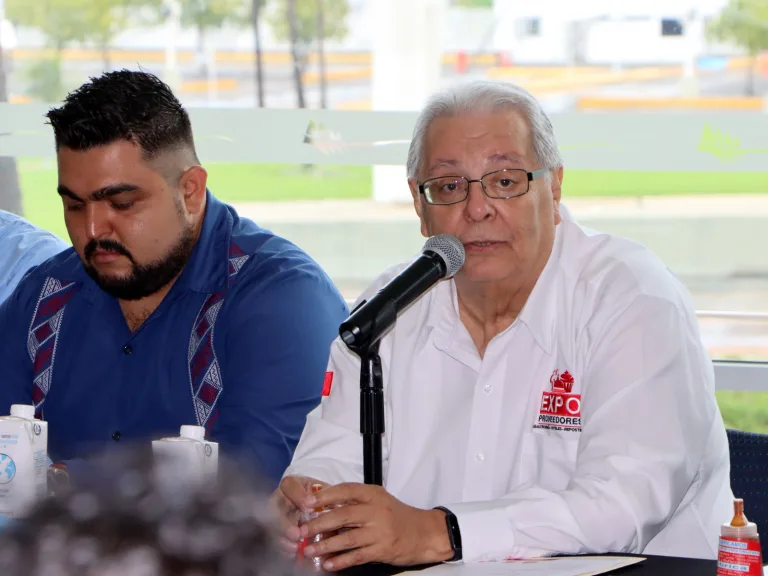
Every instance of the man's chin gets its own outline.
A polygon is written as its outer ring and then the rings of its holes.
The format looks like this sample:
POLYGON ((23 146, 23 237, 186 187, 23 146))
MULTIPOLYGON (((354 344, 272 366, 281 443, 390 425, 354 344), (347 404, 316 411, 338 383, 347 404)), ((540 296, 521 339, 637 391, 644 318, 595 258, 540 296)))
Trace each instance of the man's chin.
POLYGON ((95 266, 87 266, 86 270, 91 278, 102 291, 114 297, 124 300, 136 300, 145 296, 137 294, 136 286, 132 285, 130 274, 126 275, 122 274, 101 274, 95 266))
POLYGON ((97 281, 97 284, 102 291, 111 296, 120 300, 131 301, 141 300, 152 294, 146 294, 146 291, 136 286, 124 283, 103 283, 97 281))
POLYGON ((97 270, 94 271, 97 272, 91 276, 99 286, 103 288, 112 286, 117 287, 123 286, 130 281, 130 274, 105 274, 101 273, 97 270))
POLYGON ((468 282, 487 283, 500 282, 509 278, 511 274, 509 270, 504 269, 499 266, 492 263, 473 263, 468 266, 466 264, 460 273, 468 282))

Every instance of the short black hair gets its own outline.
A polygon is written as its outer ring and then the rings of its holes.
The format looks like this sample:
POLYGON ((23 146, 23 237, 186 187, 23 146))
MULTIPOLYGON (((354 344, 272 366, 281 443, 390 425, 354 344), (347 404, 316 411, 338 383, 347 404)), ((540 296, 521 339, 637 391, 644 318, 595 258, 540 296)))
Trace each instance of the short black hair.
POLYGON ((222 459, 218 480, 201 485, 185 481, 183 472, 167 474, 174 469, 165 466, 165 477, 158 475, 152 456, 146 451, 123 451, 89 461, 87 480, 44 500, 23 519, 13 521, 0 532, 0 573, 4 576, 46 576, 55 567, 55 574, 69 576, 104 574, 126 576, 298 576, 297 566, 281 553, 268 508, 269 492, 264 481, 246 473, 244 468, 222 459))
POLYGON ((145 159, 154 159, 160 152, 181 147, 189 147, 194 154, 194 141, 189 115, 167 84, 154 75, 143 71, 120 70, 94 77, 66 97, 62 106, 50 110, 46 115, 53 128, 57 150, 63 147, 79 150, 85 150, 123 140, 134 142, 141 147, 145 159))

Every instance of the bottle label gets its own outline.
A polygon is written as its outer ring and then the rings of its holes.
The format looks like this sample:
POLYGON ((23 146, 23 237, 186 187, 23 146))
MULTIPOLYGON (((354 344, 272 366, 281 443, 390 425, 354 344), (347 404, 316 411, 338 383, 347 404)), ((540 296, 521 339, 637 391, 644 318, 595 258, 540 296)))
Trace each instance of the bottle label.
POLYGON ((718 567, 717 576, 763 576, 761 549, 759 541, 754 540, 727 538, 721 537, 719 543, 718 567))

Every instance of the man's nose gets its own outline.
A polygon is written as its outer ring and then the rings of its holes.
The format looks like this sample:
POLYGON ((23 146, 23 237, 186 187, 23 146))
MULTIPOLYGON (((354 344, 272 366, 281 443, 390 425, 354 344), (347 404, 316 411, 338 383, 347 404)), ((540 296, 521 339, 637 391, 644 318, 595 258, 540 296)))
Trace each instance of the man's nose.
POLYGON ((471 181, 468 186, 467 198, 465 208, 465 212, 468 218, 473 221, 481 221, 490 217, 495 213, 495 209, 491 203, 491 199, 486 195, 481 182, 477 181, 471 181))
POLYGON ((86 231, 88 239, 101 239, 109 236, 112 231, 107 210, 105 206, 98 202, 91 202, 86 207, 86 231))

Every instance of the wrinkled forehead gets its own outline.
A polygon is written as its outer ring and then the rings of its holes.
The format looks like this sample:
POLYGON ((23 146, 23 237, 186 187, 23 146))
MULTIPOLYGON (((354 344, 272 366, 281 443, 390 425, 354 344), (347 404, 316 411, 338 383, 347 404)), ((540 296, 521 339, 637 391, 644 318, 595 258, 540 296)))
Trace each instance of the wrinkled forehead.
POLYGON ((524 116, 515 110, 507 110, 502 112, 478 113, 437 117, 430 125, 427 131, 423 150, 421 172, 428 172, 436 165, 442 163, 458 163, 481 160, 493 164, 506 163, 514 165, 526 165, 533 159, 533 151, 530 127, 524 116))

